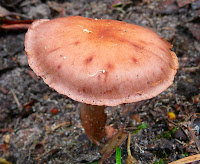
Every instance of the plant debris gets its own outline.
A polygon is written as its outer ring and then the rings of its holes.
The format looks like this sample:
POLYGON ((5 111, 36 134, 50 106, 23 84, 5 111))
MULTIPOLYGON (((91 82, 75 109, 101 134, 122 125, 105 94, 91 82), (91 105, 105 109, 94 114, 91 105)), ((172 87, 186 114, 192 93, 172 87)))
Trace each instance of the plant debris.
POLYGON ((138 164, 137 160, 131 155, 130 145, 131 139, 131 134, 128 134, 127 148, 127 150, 128 156, 126 160, 127 162, 127 164, 138 164))
POLYGON ((179 160, 169 163, 170 164, 180 164, 189 163, 193 162, 198 161, 200 160, 200 154, 196 154, 196 155, 191 156, 183 158, 184 159, 179 159, 179 160))
POLYGON ((78 0, 68 1, 59 0, 55 1, 37 0, 0 0, 0 26, 5 25, 10 26, 16 30, 12 30, 0 29, 0 158, 1 163, 53 163, 60 164, 64 163, 71 164, 96 162, 105 159, 105 163, 116 163, 115 145, 121 150, 121 162, 125 164, 127 157, 127 146, 124 141, 120 140, 121 143, 116 143, 116 135, 122 135, 125 139, 128 135, 118 129, 124 129, 131 134, 130 148, 131 154, 138 163, 149 163, 158 164, 169 163, 185 157, 191 157, 196 154, 199 154, 199 142, 200 136, 199 132, 200 122, 199 118, 200 108, 200 54, 199 30, 200 0, 139 0, 135 1, 123 0, 110 1, 104 0, 88 0, 82 1, 78 0), (179 69, 172 86, 158 96, 151 99, 134 104, 126 104, 114 107, 107 107, 105 111, 107 115, 107 121, 105 125, 105 134, 99 146, 92 144, 86 135, 81 124, 80 111, 80 104, 72 100, 65 96, 58 94, 52 89, 45 85, 43 81, 35 75, 28 65, 26 55, 24 49, 24 43, 25 33, 31 21, 41 19, 51 19, 64 16, 70 16, 77 15, 101 19, 112 19, 119 20, 140 25, 151 29, 165 39, 171 44, 179 59, 179 69), (110 141, 115 144, 103 151, 106 153, 100 154, 101 148, 110 141), (38 144, 42 144, 42 153, 38 153, 34 147, 38 144), (171 112, 176 115, 176 119, 168 119, 168 113, 171 112), (50 112, 55 108, 60 110, 55 116, 50 112), (23 30, 18 30, 15 26, 22 26, 23 30), (144 126, 139 131, 139 125, 148 125, 148 127, 144 126))
POLYGON ((115 134, 109 142, 103 147, 101 151, 102 157, 100 161, 99 160, 99 164, 103 163, 106 160, 113 154, 111 153, 114 153, 116 147, 120 147, 124 141, 127 137, 128 134, 122 130, 121 130, 116 134, 115 134))

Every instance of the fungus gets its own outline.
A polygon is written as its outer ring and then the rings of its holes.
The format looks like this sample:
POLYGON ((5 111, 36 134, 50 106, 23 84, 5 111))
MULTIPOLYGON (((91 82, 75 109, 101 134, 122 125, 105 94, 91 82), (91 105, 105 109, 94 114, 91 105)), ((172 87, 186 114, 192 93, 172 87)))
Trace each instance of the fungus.
MULTIPOLYGON (((130 103, 148 99, 156 96, 169 87, 173 82, 178 66, 178 61, 175 53, 171 51, 172 46, 166 41, 150 30, 140 26, 119 21, 87 18, 79 16, 70 16, 65 18, 59 18, 51 20, 43 19, 33 22, 26 35, 25 40, 25 50, 27 54, 29 64, 35 73, 43 79, 45 83, 58 92, 67 96, 75 100, 83 103, 81 110, 81 118, 83 118, 83 113, 87 115, 88 112, 93 113, 89 115, 94 120, 100 120, 96 112, 100 110, 104 112, 105 106, 114 106, 125 103, 130 103), (92 115, 96 115, 96 118, 94 119, 92 115)), ((106 120, 104 120, 98 133, 103 133, 106 120)), ((96 137, 92 139, 94 141, 99 140, 103 137, 96 137)), ((85 128, 86 133, 88 135, 87 128, 85 128)))

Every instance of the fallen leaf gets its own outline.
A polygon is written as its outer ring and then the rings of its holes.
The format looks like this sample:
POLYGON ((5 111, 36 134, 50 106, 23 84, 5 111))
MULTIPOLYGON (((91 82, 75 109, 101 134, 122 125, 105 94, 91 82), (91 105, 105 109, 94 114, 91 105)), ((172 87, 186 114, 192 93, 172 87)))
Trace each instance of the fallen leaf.
POLYGON ((35 100, 33 99, 31 100, 27 103, 22 106, 24 108, 29 107, 27 106, 32 106, 35 102, 35 100))
POLYGON ((7 144, 9 144, 10 140, 10 135, 9 134, 5 134, 4 137, 4 142, 7 144))
POLYGON ((120 147, 124 141, 127 137, 128 133, 124 132, 123 129, 121 130, 116 134, 113 137, 108 143, 109 144, 107 144, 103 147, 101 151, 102 157, 100 161, 99 160, 99 164, 103 163, 106 160, 114 153, 116 147, 120 147))
POLYGON ((200 103, 200 94, 198 95, 197 95, 193 97, 192 98, 193 103, 196 104, 200 103))
POLYGON ((26 118, 27 117, 31 114, 33 113, 32 106, 34 105, 35 101, 36 100, 30 100, 30 101, 23 105, 22 108, 20 115, 22 118, 26 118))
POLYGON ((112 127, 112 125, 108 125, 110 126, 105 126, 106 137, 107 139, 111 139, 113 136, 114 135, 117 133, 117 130, 112 127))
POLYGON ((136 121, 138 123, 142 122, 141 121, 140 115, 138 114, 134 114, 130 116, 131 119, 136 121))
POLYGON ((6 144, 0 144, 0 151, 3 151, 8 149, 8 145, 6 144))
POLYGON ((194 155, 180 159, 176 161, 169 163, 170 164, 182 164, 189 163, 193 162, 198 161, 200 160, 200 154, 195 154, 197 155, 194 155))
POLYGON ((14 130, 11 128, 2 128, 1 130, 0 128, 0 133, 12 132, 14 130))
POLYGON ((11 163, 4 158, 0 157, 0 163, 3 164, 13 164, 11 163))

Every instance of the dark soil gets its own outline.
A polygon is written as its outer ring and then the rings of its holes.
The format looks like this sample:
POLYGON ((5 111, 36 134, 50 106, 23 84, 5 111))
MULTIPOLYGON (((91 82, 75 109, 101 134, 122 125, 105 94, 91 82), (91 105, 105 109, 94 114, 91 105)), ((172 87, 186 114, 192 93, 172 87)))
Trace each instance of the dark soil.
MULTIPOLYGON (((185 1, 177 0, 122 0, 115 1, 109 0, 57 0, 53 1, 47 0, 0 0, 0 17, 2 25, 7 20, 34 20, 44 18, 53 18, 74 15, 79 15, 87 17, 107 19, 116 19, 143 26, 151 29, 169 42, 174 45, 173 49, 178 56, 180 66, 172 86, 155 98, 143 102, 138 105, 134 104, 129 104, 123 105, 113 108, 107 108, 107 114, 108 116, 107 125, 112 125, 116 130, 123 129, 131 134, 139 124, 147 123, 148 127, 140 131, 132 137, 131 144, 131 148, 132 154, 139 163, 147 164, 162 161, 167 163, 189 155, 200 153, 200 148, 199 131, 200 121, 198 113, 200 112, 200 35, 200 0, 189 0, 185 1), (176 116, 175 120, 168 119, 168 112, 173 112, 176 116)), ((68 164, 89 163, 100 160, 102 156, 100 152, 106 141, 102 141, 101 146, 93 145, 85 134, 80 121, 79 103, 59 94, 47 86, 41 79, 37 78, 28 65, 27 59, 24 49, 24 38, 26 30, 10 30, 0 29, 0 156, 13 164, 33 164, 38 163, 59 164, 64 163, 68 164)), ((126 163, 127 152, 126 141, 121 145, 122 157, 122 163, 126 163)), ((115 153, 104 162, 107 163, 115 163, 115 153)))

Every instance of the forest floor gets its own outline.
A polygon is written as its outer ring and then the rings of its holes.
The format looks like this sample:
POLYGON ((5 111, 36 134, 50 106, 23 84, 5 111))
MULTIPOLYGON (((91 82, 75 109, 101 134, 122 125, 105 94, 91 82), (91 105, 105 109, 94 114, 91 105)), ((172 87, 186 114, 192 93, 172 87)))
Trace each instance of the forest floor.
MULTIPOLYGON (((45 163, 52 164, 71 164, 99 162, 104 154, 100 153, 108 139, 104 139, 99 146, 92 143, 84 132, 80 118, 80 103, 76 102, 65 96, 61 95, 47 86, 42 79, 37 78, 29 66, 24 49, 24 39, 26 31, 26 25, 24 25, 24 30, 17 30, 13 24, 18 24, 20 20, 35 20, 45 18, 53 19, 59 17, 66 17, 72 15, 79 15, 93 18, 112 19, 119 20, 149 28, 173 45, 173 50, 177 55, 179 59, 179 68, 172 86, 156 97, 139 103, 131 104, 126 104, 115 107, 109 107, 105 109, 108 116, 106 125, 112 130, 119 131, 122 129, 132 135, 130 146, 133 157, 141 164, 153 163, 161 164, 168 163, 187 156, 200 153, 200 139, 199 135, 200 119, 199 113, 200 109, 200 25, 200 0, 114 0, 57 0, 53 1, 47 0, 0 0, 0 54, 0 163, 27 164, 45 163), (174 119, 168 116, 170 111, 177 117, 174 119), (7 27, 2 25, 7 25, 9 20, 17 22, 11 22, 11 26, 7 27)), ((127 153, 127 139, 124 139, 119 146, 122 154, 122 163, 126 163, 127 153)), ((115 152, 112 152, 110 157, 106 158, 104 163, 115 163, 115 152)))

